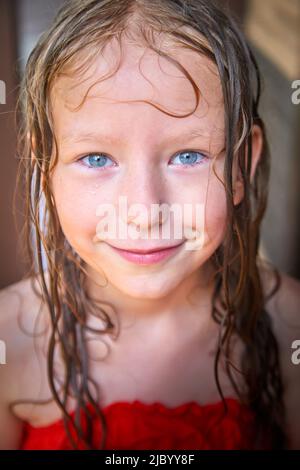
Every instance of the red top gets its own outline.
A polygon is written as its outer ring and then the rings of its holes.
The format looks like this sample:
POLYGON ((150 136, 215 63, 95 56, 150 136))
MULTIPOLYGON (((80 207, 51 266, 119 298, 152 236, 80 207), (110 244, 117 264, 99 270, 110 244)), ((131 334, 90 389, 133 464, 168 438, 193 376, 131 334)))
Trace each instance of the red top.
MULTIPOLYGON (((153 450, 202 449, 252 449, 256 434, 254 414, 244 405, 234 398, 227 398, 228 412, 223 414, 224 407, 222 401, 210 404, 202 405, 195 402, 190 402, 171 408, 159 403, 145 404, 138 400, 131 402, 115 402, 101 409, 107 422, 107 436, 104 449, 131 450, 149 449, 153 450)), ((62 419, 49 425, 41 427, 34 427, 25 421, 23 437, 20 449, 66 450, 72 448, 65 431, 62 419)), ((93 437, 95 444, 99 449, 102 433, 102 427, 91 406, 89 407, 95 418, 93 424, 93 437)))

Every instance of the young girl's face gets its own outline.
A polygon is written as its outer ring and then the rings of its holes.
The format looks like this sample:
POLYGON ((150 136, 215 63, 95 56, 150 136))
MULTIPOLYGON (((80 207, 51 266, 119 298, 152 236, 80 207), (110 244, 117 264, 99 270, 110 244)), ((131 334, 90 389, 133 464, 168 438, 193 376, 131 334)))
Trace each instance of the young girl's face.
POLYGON ((55 133, 57 138, 59 157, 50 182, 62 229, 70 244, 97 276, 104 275, 113 286, 129 296, 141 298, 160 298, 170 293, 181 284, 200 277, 206 263, 223 240, 226 218, 225 189, 212 170, 212 160, 216 155, 215 172, 222 179, 225 154, 223 97, 217 69, 205 57, 178 47, 172 50, 172 54, 190 73, 200 90, 200 100, 197 110, 188 117, 180 118, 171 116, 142 101, 129 102, 133 100, 148 100, 171 114, 182 115, 192 112, 197 101, 191 83, 177 67, 153 52, 128 43, 123 43, 123 60, 117 72, 100 83, 102 75, 110 72, 119 56, 112 42, 92 64, 84 76, 60 76, 53 87, 51 98, 55 133), (170 256, 155 262, 136 262, 124 258, 113 247, 128 250, 143 250, 173 246, 181 244, 170 256), (137 229, 122 238, 118 231, 105 236, 99 225, 101 219, 99 209, 103 203, 114 209, 120 225, 137 229), (164 203, 170 207, 174 204, 184 212, 184 207, 192 210, 192 217, 180 222, 178 217, 150 218, 151 205, 164 203), (197 204, 206 210, 200 218, 200 229, 194 249, 187 249, 189 234, 195 227, 197 204), (151 238, 150 232, 160 224, 171 223, 169 236, 151 238), (120 197, 126 198, 127 213, 119 214, 120 197), (175 223, 183 225, 182 234, 179 238, 173 231, 175 223), (130 212, 133 204, 141 204, 149 212, 134 209, 130 212), (87 93, 83 105, 76 109, 87 93), (139 67, 139 60, 143 56, 139 67))

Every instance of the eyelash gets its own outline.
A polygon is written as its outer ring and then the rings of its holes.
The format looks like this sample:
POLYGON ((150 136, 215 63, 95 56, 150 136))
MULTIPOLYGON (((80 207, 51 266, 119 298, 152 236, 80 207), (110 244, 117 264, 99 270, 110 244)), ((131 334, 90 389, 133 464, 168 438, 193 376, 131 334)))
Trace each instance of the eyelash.
MULTIPOLYGON (((189 168, 201 165, 205 160, 206 162, 209 157, 202 152, 193 150, 185 150, 183 151, 177 152, 172 159, 177 157, 183 154, 197 154, 202 156, 203 157, 200 162, 196 163, 177 165, 174 166, 180 166, 189 168)), ((91 170, 92 169, 103 170, 107 167, 96 167, 88 166, 83 163, 84 160, 94 156, 99 156, 110 159, 106 154, 99 152, 100 153, 94 152, 96 153, 90 153, 80 158, 79 159, 78 161, 84 165, 87 169, 91 170)), ((116 165, 109 165, 109 167, 113 167, 116 165)))

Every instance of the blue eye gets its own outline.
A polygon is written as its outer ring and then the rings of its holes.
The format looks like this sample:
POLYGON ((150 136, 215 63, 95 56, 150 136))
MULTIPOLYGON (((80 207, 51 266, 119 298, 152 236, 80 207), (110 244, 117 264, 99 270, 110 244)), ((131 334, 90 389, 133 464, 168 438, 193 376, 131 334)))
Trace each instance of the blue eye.
MULTIPOLYGON (((79 159, 79 161, 84 163, 84 166, 86 166, 90 169, 105 168, 110 167, 115 165, 113 161, 107 156, 101 153, 91 153, 79 159)), ((175 162, 176 165, 183 166, 194 166, 200 164, 208 158, 207 156, 200 152, 194 151, 187 151, 179 153, 173 157, 173 161, 179 158, 179 162, 175 162)))
POLYGON ((196 165, 200 163, 208 158, 207 156, 200 152, 192 151, 184 151, 186 152, 181 152, 174 157, 174 159, 178 158, 179 156, 179 162, 183 164, 183 166, 192 166, 196 165))
POLYGON ((85 162, 85 161, 88 163, 83 163, 90 168, 101 168, 109 166, 114 166, 114 164, 110 158, 100 153, 96 153, 94 154, 92 153, 80 159, 80 161, 85 162), (112 165, 107 165, 107 161, 112 163, 112 165))

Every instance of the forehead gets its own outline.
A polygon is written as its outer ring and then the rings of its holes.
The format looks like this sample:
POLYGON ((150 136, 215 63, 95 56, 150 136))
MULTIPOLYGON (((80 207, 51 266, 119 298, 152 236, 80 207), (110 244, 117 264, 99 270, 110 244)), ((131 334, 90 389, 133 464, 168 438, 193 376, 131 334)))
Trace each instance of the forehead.
POLYGON ((76 133, 84 127, 95 126, 105 131, 121 134, 122 130, 139 135, 142 130, 148 129, 150 133, 179 128, 190 125, 199 127, 199 131, 209 135, 212 131, 224 132, 223 98, 220 80, 217 68, 208 58, 198 53, 179 46, 170 46, 163 51, 179 62, 193 79, 199 90, 200 100, 196 109, 196 95, 192 84, 181 69, 176 64, 152 50, 123 40, 121 50, 112 40, 89 64, 83 73, 76 72, 58 76, 51 90, 51 104, 54 120, 54 127, 59 137, 76 133), (179 116, 190 115, 179 119, 171 115, 179 116), (154 107, 162 108, 165 112, 154 107))

